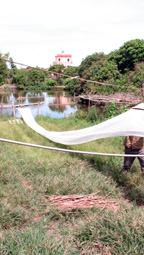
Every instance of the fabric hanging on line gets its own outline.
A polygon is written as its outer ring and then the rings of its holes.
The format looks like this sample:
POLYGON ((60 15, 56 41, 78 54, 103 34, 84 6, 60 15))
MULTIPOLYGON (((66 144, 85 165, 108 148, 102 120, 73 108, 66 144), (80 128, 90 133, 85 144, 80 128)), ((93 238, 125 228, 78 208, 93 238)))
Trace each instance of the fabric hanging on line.
POLYGON ((48 131, 35 122, 35 121, 29 108, 18 108, 19 111, 26 124, 35 131, 43 136, 56 143, 58 143, 66 145, 70 145, 81 144, 95 140, 103 138, 122 136, 137 136, 144 137, 144 103, 142 103, 132 108, 126 112, 106 121, 103 122, 94 126, 78 130, 71 131, 61 132, 48 131))

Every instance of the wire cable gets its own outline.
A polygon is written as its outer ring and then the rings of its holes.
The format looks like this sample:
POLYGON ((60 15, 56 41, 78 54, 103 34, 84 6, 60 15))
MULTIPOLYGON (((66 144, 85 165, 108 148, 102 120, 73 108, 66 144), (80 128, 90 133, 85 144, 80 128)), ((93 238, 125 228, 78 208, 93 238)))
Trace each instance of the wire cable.
POLYGON ((134 155, 130 154, 113 154, 107 153, 91 152, 75 150, 65 149, 53 147, 39 145, 27 143, 22 142, 18 141, 11 140, 0 138, 0 141, 3 142, 14 144, 25 146, 37 148, 42 149, 52 150, 56 151, 72 153, 79 154, 83 154, 97 156, 109 156, 113 157, 111 156, 118 157, 144 157, 144 155, 140 155, 139 153, 138 155, 132 154, 134 155))

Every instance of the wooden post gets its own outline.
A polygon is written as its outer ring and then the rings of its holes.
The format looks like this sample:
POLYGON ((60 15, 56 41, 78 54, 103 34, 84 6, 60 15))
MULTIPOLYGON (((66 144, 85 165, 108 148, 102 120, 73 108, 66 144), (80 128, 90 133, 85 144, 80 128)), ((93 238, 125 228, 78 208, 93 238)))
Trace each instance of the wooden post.
POLYGON ((1 110, 3 107, 3 97, 2 95, 1 102, 1 110))
POLYGON ((1 116, 2 116, 2 112, 3 104, 3 97, 2 95, 1 102, 0 115, 1 116))
POLYGON ((14 118, 15 117, 15 113, 14 104, 14 99, 13 94, 11 94, 12 98, 12 102, 13 114, 14 118))
POLYGON ((41 114, 42 112, 42 102, 43 98, 42 93, 42 89, 41 92, 41 114))
POLYGON ((40 102, 38 100, 38 106, 37 115, 39 115, 39 106, 40 102))
POLYGON ((142 79, 142 83, 141 94, 143 98, 143 77, 142 79))
POLYGON ((75 101, 75 91, 74 93, 74 103, 75 101))
POLYGON ((90 93, 89 96, 88 108, 90 111, 90 93))
POLYGON ((58 88, 60 85, 60 79, 61 75, 62 74, 58 73, 58 88))
POLYGON ((22 97, 20 93, 20 102, 19 100, 20 104, 22 104, 22 97))

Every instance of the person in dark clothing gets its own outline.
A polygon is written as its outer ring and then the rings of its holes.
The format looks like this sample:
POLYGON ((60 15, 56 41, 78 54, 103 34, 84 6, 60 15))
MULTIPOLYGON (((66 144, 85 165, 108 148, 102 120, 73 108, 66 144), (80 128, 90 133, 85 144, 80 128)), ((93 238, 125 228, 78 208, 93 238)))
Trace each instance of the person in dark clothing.
MULTIPOLYGON (((143 137, 131 136, 126 136, 124 142, 125 150, 125 154, 142 155, 144 155, 143 141, 143 137)), ((130 169, 136 157, 136 156, 132 157, 124 157, 123 172, 127 173, 130 169)), ((136 158, 138 158, 141 168, 141 172, 144 177, 144 156, 139 156, 136 158)))

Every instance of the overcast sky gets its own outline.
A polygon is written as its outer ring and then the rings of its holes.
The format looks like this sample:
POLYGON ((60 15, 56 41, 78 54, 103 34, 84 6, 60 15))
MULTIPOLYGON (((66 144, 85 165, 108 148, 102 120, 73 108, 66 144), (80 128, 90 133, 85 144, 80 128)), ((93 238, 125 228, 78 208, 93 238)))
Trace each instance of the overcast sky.
POLYGON ((66 54, 72 54, 73 66, 78 66, 85 57, 96 52, 103 52, 107 54, 117 49, 125 43, 126 41, 134 39, 144 39, 144 0, 38 0, 5 0, 1 3, 0 26, 0 52, 3 54, 9 52, 14 61, 32 66, 38 66, 44 68, 49 67, 55 59, 55 55, 61 53, 63 49, 66 54))

